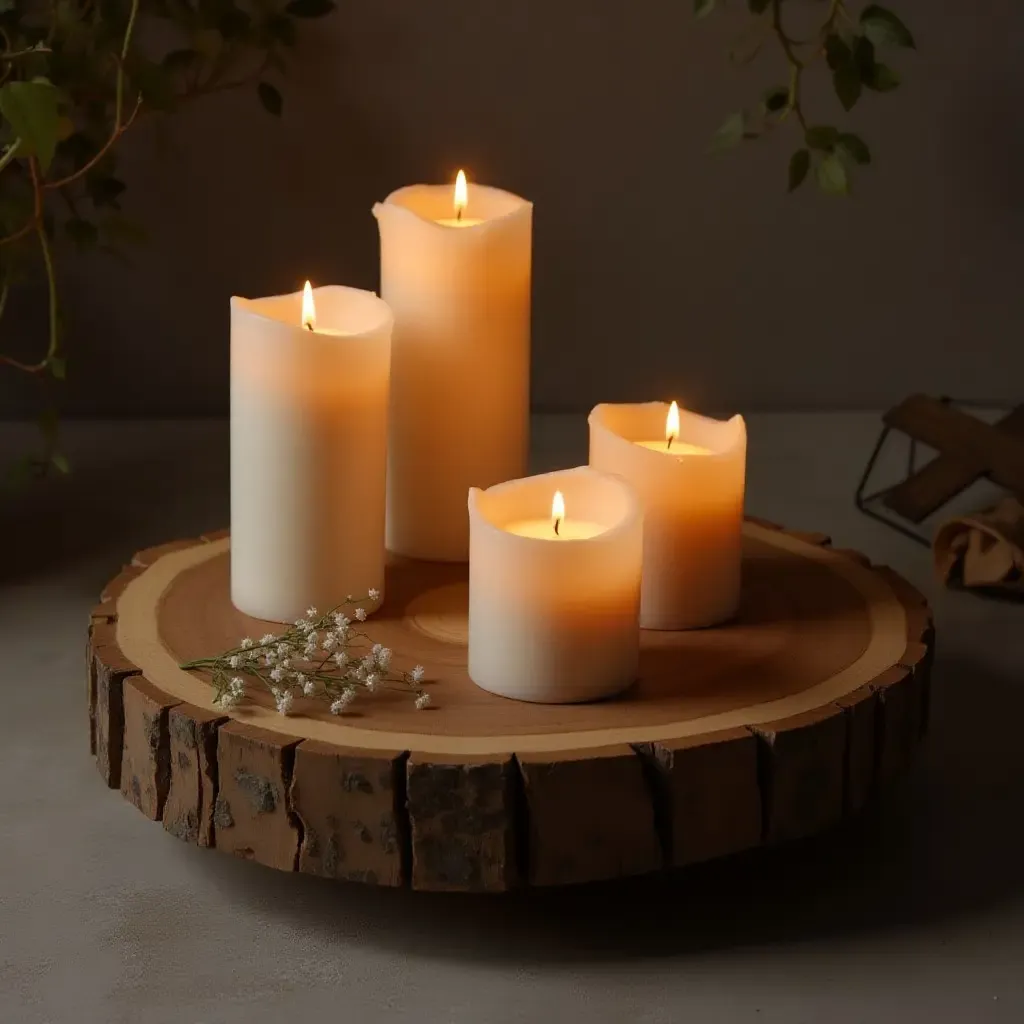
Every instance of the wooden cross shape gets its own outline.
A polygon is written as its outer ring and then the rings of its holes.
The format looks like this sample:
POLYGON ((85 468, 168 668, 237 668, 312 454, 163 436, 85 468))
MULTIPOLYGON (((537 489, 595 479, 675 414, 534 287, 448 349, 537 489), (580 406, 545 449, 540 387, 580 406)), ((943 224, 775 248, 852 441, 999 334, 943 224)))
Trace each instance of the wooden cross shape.
POLYGON ((923 395, 913 395, 885 414, 884 421, 887 430, 895 429, 939 452, 938 456, 885 493, 882 499, 887 507, 913 523, 919 523, 979 479, 987 477, 1024 500, 1024 405, 1018 406, 995 425, 986 423, 946 402, 923 395))

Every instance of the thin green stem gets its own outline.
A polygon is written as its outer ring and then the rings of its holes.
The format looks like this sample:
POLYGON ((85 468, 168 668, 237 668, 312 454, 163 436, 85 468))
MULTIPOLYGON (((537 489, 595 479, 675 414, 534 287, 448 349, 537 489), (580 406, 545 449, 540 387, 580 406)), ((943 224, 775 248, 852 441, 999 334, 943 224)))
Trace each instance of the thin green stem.
POLYGON ((21 138, 16 138, 10 145, 6 151, 0 159, 0 172, 16 157, 18 149, 21 144, 21 138))
POLYGON ((133 0, 126 28, 117 75, 116 86, 115 117, 115 134, 119 131, 122 122, 125 75, 125 65, 128 55, 139 7, 139 0, 133 0))

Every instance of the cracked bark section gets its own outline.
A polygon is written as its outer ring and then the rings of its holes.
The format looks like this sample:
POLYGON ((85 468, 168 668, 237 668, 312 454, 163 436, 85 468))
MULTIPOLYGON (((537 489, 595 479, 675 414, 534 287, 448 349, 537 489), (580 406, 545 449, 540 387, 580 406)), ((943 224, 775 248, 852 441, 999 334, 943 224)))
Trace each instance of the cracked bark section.
POLYGON ((117 644, 115 623, 111 622, 93 623, 90 651, 89 685, 92 704, 91 722, 93 737, 90 745, 94 752, 98 770, 108 786, 115 789, 121 786, 121 765, 124 736, 124 709, 123 696, 125 679, 139 674, 139 669, 127 659, 117 644))
POLYGON ((757 739, 747 730, 740 728, 638 746, 660 805, 660 818, 667 863, 680 866, 728 855, 758 845, 761 839, 762 811, 758 774, 757 739))
POLYGON ((282 870, 295 870, 301 841, 301 826, 290 805, 290 794, 297 739, 232 720, 217 731, 217 761, 218 793, 213 805, 213 821, 218 849, 282 870))
POLYGON ((826 828, 843 816, 846 769, 847 722, 844 711, 834 704, 805 713, 751 728, 759 741, 759 767, 763 812, 763 837, 766 842, 775 843, 802 838, 826 828))
POLYGON ((214 810, 218 793, 218 773, 217 748, 219 728, 228 721, 227 716, 183 703, 170 709, 168 718, 170 785, 163 815, 164 829, 183 840, 206 848, 215 844, 214 810))
POLYGON ((403 777, 407 754, 403 751, 380 751, 354 750, 315 740, 305 740, 296 748, 291 790, 291 806, 303 825, 297 870, 309 874, 389 886, 401 886, 408 870, 403 860, 405 817, 403 777))
POLYGON ((528 880, 531 885, 554 885, 630 876, 660 869, 663 863, 661 847, 656 830, 653 797, 645 779, 642 761, 629 745, 616 745, 603 748, 516 755, 524 785, 528 839, 528 880))
POLYGON ((123 748, 120 787, 122 795, 137 807, 150 820, 161 820, 170 783, 170 762, 168 714, 177 701, 169 697, 142 676, 133 676, 125 680, 123 692, 124 721, 123 748))
POLYGON ((435 756, 411 753, 407 763, 407 800, 410 825, 412 857, 411 883, 413 888, 444 891, 505 891, 517 883, 519 874, 516 858, 514 775, 517 770, 512 754, 491 759, 435 756))

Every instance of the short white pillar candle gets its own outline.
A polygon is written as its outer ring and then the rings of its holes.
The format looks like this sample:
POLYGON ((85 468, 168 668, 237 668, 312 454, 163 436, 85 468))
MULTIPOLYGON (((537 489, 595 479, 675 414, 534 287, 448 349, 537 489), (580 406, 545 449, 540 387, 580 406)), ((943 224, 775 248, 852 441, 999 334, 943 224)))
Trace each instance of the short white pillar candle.
MULTIPOLYGON (((374 293, 333 285, 312 290, 304 306, 302 293, 248 300, 236 297, 231 299, 231 592, 233 604, 246 614, 274 621, 295 621, 312 605, 325 612, 352 595, 364 599, 371 588, 384 593, 384 527, 387 414, 392 313, 374 293)), ((368 612, 380 602, 369 602, 368 612)))
POLYGON ((468 556, 467 490, 471 486, 484 487, 525 474, 528 442, 532 204, 500 189, 466 183, 460 172, 462 190, 453 193, 452 186, 415 185, 397 190, 374 208, 381 239, 381 293, 395 313, 388 465, 387 542, 389 549, 413 558, 464 562, 468 556))
POLYGON ((711 626, 734 617, 740 600, 742 531, 746 453, 746 427, 741 415, 722 422, 684 411, 664 402, 598 405, 590 414, 590 465, 596 469, 621 475, 636 489, 644 511, 644 544, 641 622, 643 628, 673 630, 711 626))
POLYGON ((484 690, 519 700, 552 703, 578 702, 606 697, 625 689, 638 677, 640 577, 642 552, 642 515, 635 494, 621 479, 585 467, 505 482, 485 490, 469 490, 470 553, 468 674, 484 690))

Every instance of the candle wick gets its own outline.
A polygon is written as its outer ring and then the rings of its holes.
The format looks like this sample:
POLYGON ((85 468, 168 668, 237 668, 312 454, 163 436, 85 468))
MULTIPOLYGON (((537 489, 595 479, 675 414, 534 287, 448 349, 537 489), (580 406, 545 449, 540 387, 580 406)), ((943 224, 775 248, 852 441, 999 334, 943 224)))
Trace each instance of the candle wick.
POLYGON ((463 214, 463 209, 460 205, 456 211, 456 220, 461 221, 463 214))
POLYGON ((313 332, 314 332, 314 328, 312 323, 307 321, 305 325, 308 331, 313 332))
POLYGON ((671 449, 671 446, 674 439, 674 435, 670 435, 667 439, 667 443, 666 448, 667 451, 671 449))
POLYGON ((561 519, 560 518, 556 518, 553 525, 555 535, 558 536, 559 532, 561 519))

